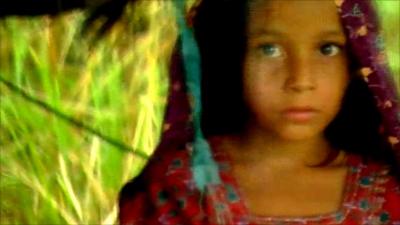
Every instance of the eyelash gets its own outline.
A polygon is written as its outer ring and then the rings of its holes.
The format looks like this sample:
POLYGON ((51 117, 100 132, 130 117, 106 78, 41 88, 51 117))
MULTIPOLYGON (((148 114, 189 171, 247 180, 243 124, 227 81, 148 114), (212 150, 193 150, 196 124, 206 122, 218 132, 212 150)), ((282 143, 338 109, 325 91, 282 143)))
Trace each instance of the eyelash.
MULTIPOLYGON (((337 47, 338 51, 338 53, 334 55, 340 54, 339 53, 344 49, 344 45, 338 43, 332 42, 328 42, 320 45, 319 50, 322 55, 327 56, 333 56, 331 55, 325 55, 322 51, 323 48, 329 46, 333 46, 337 47)), ((261 44, 257 47, 261 52, 261 53, 266 55, 269 56, 269 55, 265 53, 265 47, 279 47, 278 45, 274 44, 267 43, 265 44, 261 44)), ((275 56, 270 56, 273 57, 275 56)))

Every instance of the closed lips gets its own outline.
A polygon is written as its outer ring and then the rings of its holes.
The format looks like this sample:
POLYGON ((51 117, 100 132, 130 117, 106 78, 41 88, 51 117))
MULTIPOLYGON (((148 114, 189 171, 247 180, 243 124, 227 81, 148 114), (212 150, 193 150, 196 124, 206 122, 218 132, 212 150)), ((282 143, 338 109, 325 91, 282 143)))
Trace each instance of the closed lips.
POLYGON ((318 111, 315 109, 308 107, 301 107, 303 108, 298 107, 296 108, 289 108, 284 110, 283 113, 284 116, 289 119, 292 120, 300 122, 307 121, 314 117, 315 115, 318 111))

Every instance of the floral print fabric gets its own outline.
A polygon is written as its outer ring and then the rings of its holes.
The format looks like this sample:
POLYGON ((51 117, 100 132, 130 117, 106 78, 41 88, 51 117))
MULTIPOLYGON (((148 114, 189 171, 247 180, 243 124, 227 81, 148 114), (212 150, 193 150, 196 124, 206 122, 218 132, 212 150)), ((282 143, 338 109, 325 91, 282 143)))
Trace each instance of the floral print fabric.
MULTIPOLYGON (((400 187, 394 177, 388 174, 389 170, 385 165, 372 162, 364 162, 361 157, 355 154, 348 154, 346 161, 348 169, 346 177, 345 188, 342 198, 342 202, 339 210, 328 214, 307 217, 291 218, 267 217, 258 217, 249 215, 240 193, 240 189, 236 183, 229 166, 229 158, 225 152, 220 151, 215 154, 217 160, 221 166, 221 176, 224 180, 225 186, 224 191, 229 202, 238 202, 235 207, 242 208, 245 213, 242 217, 242 221, 248 221, 244 224, 264 224, 273 225, 284 224, 290 225, 311 224, 313 225, 320 224, 393 224, 400 223, 400 187)), ((218 138, 214 138, 213 142, 218 142, 218 138)))
MULTIPOLYGON (((394 177, 388 174, 389 169, 385 165, 374 162, 364 162, 360 155, 349 154, 347 158, 348 169, 342 203, 338 211, 327 214, 308 217, 290 218, 268 217, 258 217, 250 215, 241 195, 239 186, 232 175, 229 157, 222 151, 214 150, 214 157, 220 167, 220 175, 223 181, 223 185, 210 186, 204 197, 196 190, 191 174, 189 161, 191 146, 187 145, 184 149, 177 151, 174 155, 170 155, 158 160, 146 173, 142 173, 138 180, 148 177, 157 177, 157 180, 132 183, 126 187, 141 189, 130 199, 125 199, 121 205, 120 224, 254 224, 277 225, 314 225, 321 224, 369 225, 400 224, 400 187, 394 177)), ((214 138, 212 146, 218 145, 218 138, 214 138)), ((124 190, 132 192, 136 190, 124 190)))
POLYGON ((356 57, 357 62, 360 66, 359 73, 368 85, 375 98, 378 107, 381 112, 383 120, 382 126, 384 135, 387 137, 387 141, 391 144, 397 156, 398 162, 400 162, 400 111, 399 98, 396 91, 393 79, 390 74, 386 57, 382 36, 381 37, 378 18, 373 7, 372 1, 368 0, 334 0, 343 25, 345 29, 347 38, 352 52, 356 57))

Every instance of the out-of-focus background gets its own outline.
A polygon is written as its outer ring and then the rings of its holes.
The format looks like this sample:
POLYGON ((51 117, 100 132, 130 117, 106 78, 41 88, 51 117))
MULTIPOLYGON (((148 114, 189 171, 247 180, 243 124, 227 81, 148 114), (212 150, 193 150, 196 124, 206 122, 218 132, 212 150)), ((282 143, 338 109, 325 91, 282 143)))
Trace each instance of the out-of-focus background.
MULTIPOLYGON (((134 153, 150 155, 158 142, 168 86, 168 62, 176 36, 174 9, 171 1, 147 1, 127 5, 120 20, 107 34, 97 40, 91 29, 85 36, 81 36, 82 24, 91 11, 86 9, 68 11, 55 15, 27 16, 9 16, 0 18, 0 114, 0 224, 116 224, 118 193, 123 184, 140 172, 146 160, 134 153), (2 81, 10 82, 25 93, 25 97, 2 81), (47 108, 32 102, 32 98, 48 104, 47 108), (70 118, 66 120, 56 115, 50 108, 70 118)), ((400 0, 375 0, 382 21, 388 56, 394 79, 398 90, 400 83, 400 0)))

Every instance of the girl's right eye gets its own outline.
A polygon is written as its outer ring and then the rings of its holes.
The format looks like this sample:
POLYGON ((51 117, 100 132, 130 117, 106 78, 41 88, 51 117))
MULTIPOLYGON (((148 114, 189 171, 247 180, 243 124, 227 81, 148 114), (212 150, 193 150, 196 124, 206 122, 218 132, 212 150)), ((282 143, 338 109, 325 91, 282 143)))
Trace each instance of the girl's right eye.
POLYGON ((259 46, 259 48, 263 54, 269 57, 273 57, 274 58, 279 57, 283 55, 281 49, 278 45, 272 44, 263 44, 259 46))

